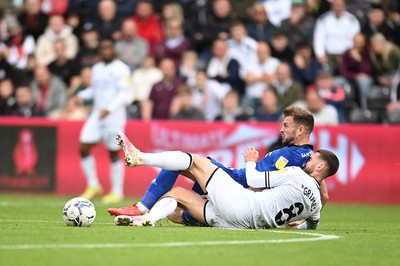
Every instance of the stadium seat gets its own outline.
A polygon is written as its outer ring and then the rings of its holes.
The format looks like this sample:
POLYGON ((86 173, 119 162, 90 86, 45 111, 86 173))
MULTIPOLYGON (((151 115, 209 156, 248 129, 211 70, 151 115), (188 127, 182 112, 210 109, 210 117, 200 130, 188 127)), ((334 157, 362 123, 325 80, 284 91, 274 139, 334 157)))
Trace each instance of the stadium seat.
POLYGON ((389 103, 390 99, 390 92, 389 88, 385 87, 377 86, 373 86, 369 92, 368 97, 368 108, 372 110, 385 110, 387 104, 389 103))
POLYGON ((382 122, 382 118, 381 113, 375 110, 363 109, 356 108, 358 109, 353 109, 350 113, 349 117, 349 121, 352 123, 380 123, 382 122))

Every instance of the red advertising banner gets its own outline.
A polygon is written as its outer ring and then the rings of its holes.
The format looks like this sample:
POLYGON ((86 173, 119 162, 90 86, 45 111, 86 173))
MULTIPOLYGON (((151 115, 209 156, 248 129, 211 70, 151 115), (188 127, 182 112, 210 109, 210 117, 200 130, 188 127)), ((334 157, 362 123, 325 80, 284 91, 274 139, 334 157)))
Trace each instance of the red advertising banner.
MULTIPOLYGON (((316 149, 322 148, 331 150, 337 154, 341 164, 337 174, 327 180, 331 202, 374 203, 400 204, 400 174, 400 145, 397 140, 400 135, 400 126, 364 125, 343 125, 335 127, 316 127, 312 136, 312 142, 316 149)), ((268 146, 278 138, 280 125, 276 123, 237 123, 233 124, 196 122, 154 121, 153 122, 129 121, 126 128, 126 134, 142 151, 151 152, 169 150, 180 150, 197 153, 213 157, 226 165, 234 167, 243 167, 244 163, 242 155, 244 148, 251 145, 259 149, 261 155, 266 154, 268 146)), ((56 179, 54 192, 61 194, 76 195, 84 190, 86 183, 80 166, 79 145, 79 135, 83 122, 52 121, 39 119, 0 119, 0 137, 5 138, 5 128, 19 126, 33 128, 56 127, 56 147, 35 143, 38 150, 45 149, 55 150, 55 165, 56 179)), ((159 169, 149 167, 140 167, 138 168, 126 168, 124 191, 127 196, 141 197, 159 169)), ((93 150, 97 165, 97 170, 101 184, 107 193, 110 186, 109 171, 109 158, 104 146, 100 145, 93 150)), ((189 188, 192 183, 183 177, 179 177, 177 185, 189 188)), ((2 158, 9 156, 8 164, 14 165, 12 154, 4 155, 5 150, 1 150, 2 158)), ((52 169, 54 161, 46 157, 48 168, 52 169)), ((8 190, 0 182, 0 191, 8 190)), ((0 174, 4 167, 4 163, 0 163, 0 174)), ((6 165, 7 170, 14 166, 6 165)), ((43 131, 44 135, 49 134, 43 131)))

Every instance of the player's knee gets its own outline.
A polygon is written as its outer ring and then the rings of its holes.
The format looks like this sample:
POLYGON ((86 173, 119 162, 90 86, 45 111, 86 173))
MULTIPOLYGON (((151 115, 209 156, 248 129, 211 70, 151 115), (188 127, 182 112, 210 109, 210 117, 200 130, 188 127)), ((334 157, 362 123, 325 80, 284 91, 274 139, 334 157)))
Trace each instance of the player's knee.
POLYGON ((109 155, 111 160, 111 162, 116 162, 120 160, 119 156, 118 155, 118 151, 109 151, 109 155))
POLYGON ((183 224, 183 219, 182 217, 183 209, 179 208, 177 208, 172 214, 167 217, 171 222, 179 224, 183 224))
POLYGON ((84 144, 80 146, 79 151, 81 157, 84 158, 89 156, 90 154, 90 147, 86 145, 85 146, 84 144))

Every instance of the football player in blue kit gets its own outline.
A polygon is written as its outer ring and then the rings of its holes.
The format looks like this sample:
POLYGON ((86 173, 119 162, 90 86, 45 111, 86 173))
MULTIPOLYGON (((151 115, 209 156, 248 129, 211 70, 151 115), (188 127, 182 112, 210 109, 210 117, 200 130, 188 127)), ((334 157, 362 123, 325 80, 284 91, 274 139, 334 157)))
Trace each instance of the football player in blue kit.
MULTIPOLYGON (((296 166, 303 167, 313 153, 313 147, 310 143, 310 135, 314 126, 314 119, 311 113, 301 107, 289 106, 284 111, 284 120, 280 132, 281 132, 283 148, 270 152, 256 163, 256 170, 261 171, 269 171, 282 169, 288 166, 296 166)), ((180 173, 179 171, 174 171, 162 170, 150 185, 145 195, 139 202, 127 207, 117 208, 109 208, 108 211, 111 215, 119 216, 120 215, 137 216, 148 212, 160 198, 172 188, 180 173)), ((238 169, 227 167, 213 159, 209 159, 226 172, 238 183, 244 187, 251 189, 247 183, 246 179, 245 168, 238 169)), ((198 225, 196 221, 190 216, 188 212, 182 210, 170 217, 175 222, 181 222, 187 225, 198 225)), ((321 194, 322 206, 329 199, 325 182, 321 183, 321 194)), ((195 183, 193 190, 200 194, 204 193, 198 184, 195 183)))

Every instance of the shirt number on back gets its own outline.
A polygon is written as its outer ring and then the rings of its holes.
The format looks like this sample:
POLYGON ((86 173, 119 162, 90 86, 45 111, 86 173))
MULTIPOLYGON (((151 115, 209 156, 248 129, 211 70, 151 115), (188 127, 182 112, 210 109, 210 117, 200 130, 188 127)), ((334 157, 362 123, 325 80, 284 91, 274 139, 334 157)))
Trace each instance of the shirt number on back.
POLYGON ((282 210, 275 216, 275 221, 277 224, 278 225, 283 225, 288 222, 295 217, 303 212, 304 208, 304 206, 302 203, 298 202, 296 202, 289 207, 282 210))

